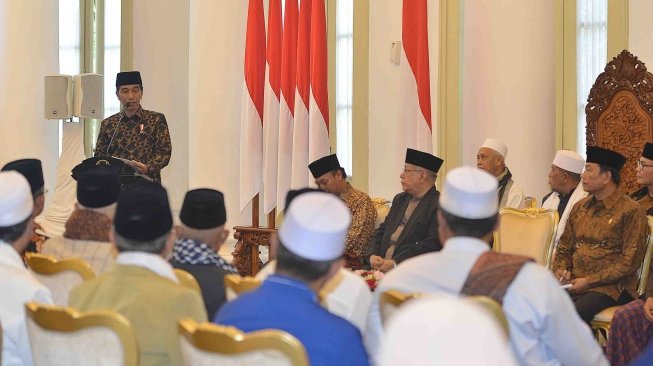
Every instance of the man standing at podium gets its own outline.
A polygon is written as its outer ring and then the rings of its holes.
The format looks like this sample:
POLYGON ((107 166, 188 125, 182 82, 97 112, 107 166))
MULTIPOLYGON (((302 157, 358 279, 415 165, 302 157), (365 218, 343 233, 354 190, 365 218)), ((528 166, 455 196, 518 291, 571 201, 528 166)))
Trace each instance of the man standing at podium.
POLYGON ((172 148, 167 124, 164 114, 143 109, 140 104, 143 93, 142 77, 138 71, 118 72, 116 80, 116 95, 122 106, 122 111, 103 120, 101 126, 96 145, 94 156, 111 156, 119 158, 132 167, 138 172, 149 177, 157 183, 161 183, 160 170, 169 164, 172 148))

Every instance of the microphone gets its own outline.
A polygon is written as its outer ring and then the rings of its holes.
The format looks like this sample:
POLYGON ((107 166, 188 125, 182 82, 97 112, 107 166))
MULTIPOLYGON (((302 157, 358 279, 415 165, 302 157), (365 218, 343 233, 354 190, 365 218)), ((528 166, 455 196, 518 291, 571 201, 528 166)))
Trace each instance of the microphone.
POLYGON ((106 154, 107 156, 111 156, 109 152, 111 144, 112 144, 113 139, 114 139, 118 129, 118 124, 116 124, 116 126, 114 130, 114 132, 108 144, 106 154))

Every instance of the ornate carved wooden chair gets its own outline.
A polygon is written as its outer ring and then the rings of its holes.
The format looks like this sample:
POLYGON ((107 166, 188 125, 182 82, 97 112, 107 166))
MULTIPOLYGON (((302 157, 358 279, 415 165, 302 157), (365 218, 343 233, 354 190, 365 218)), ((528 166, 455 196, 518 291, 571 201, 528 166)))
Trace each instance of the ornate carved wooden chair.
POLYGON ((522 255, 530 257, 536 260, 536 262, 550 269, 553 248, 557 230, 558 220, 558 215, 557 211, 538 208, 528 208, 522 209, 504 208, 499 211, 500 218, 498 230, 494 232, 494 236, 493 251, 522 255))
POLYGON ((653 74, 647 71, 646 66, 627 50, 623 50, 620 54, 607 64, 603 72, 599 75, 590 91, 586 108, 586 140, 587 146, 599 146, 618 152, 626 157, 627 161, 621 173, 621 186, 626 192, 634 191, 637 187, 635 175, 638 160, 645 142, 653 142, 653 74))
POLYGON ((190 319, 181 319, 179 323, 180 344, 183 361, 183 365, 201 366, 206 365, 235 365, 308 366, 308 358, 304 346, 293 336, 280 330, 270 329, 248 333, 244 333, 233 327, 219 325, 208 323, 199 324, 190 319))
POLYGON ((94 278, 95 274, 89 264, 82 260, 77 258, 73 258, 58 260, 52 257, 29 252, 26 256, 26 261, 28 266, 38 280, 51 290, 54 304, 64 306, 68 305, 68 296, 70 291, 75 287, 85 281, 94 278))
POLYGON ((26 303, 27 328, 32 350, 33 359, 36 366, 72 365, 123 366, 137 366, 139 361, 139 353, 135 335, 129 321, 119 313, 107 310, 103 310, 81 313, 72 308, 26 303))

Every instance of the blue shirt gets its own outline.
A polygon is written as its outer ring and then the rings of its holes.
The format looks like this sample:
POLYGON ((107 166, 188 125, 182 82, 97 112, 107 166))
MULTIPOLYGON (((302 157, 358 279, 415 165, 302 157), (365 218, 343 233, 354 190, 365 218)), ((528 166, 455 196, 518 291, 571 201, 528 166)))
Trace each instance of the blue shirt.
POLYGON ((653 342, 651 342, 644 353, 637 358, 634 362, 629 365, 631 366, 648 366, 653 365, 653 342))
POLYGON ((358 329, 346 320, 329 312, 319 305, 315 293, 304 283, 286 276, 272 275, 266 279, 258 289, 244 294, 235 300, 225 304, 216 315, 213 322, 221 324, 234 326, 243 331, 248 332, 271 328, 283 330, 294 336, 305 346, 311 366, 328 365, 347 365, 364 366, 369 364, 367 354, 363 346, 361 335, 358 329))

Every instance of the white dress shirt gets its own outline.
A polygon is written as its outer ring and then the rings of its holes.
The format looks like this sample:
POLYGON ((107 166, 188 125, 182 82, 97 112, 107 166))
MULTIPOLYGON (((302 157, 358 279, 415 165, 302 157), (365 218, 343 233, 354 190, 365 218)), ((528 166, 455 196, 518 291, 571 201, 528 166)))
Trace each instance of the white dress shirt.
MULTIPOLYGON (((605 366, 609 365, 588 327, 579 317, 569 296, 560 286, 550 271, 534 263, 526 263, 509 287, 503 300, 503 308, 509 323, 511 345, 520 365, 547 366, 561 365, 578 366, 605 366)), ((429 253, 407 260, 386 275, 375 292, 369 316, 366 343, 370 355, 377 357, 379 353, 379 341, 383 331, 379 311, 379 297, 382 292, 393 289, 405 292, 410 292, 459 294, 473 265, 481 254, 489 250, 488 244, 478 239, 467 237, 455 237, 448 240, 441 252, 429 253)))
MULTIPOLYGON (((330 312, 347 320, 358 328, 363 335, 365 331, 368 312, 372 299, 372 295, 369 287, 360 276, 342 267, 337 274, 325 284, 324 288, 320 290, 320 294, 325 298, 326 306, 330 312)), ((276 260, 273 260, 256 274, 256 278, 262 280, 273 274, 276 268, 276 260)))
POLYGON ((24 265, 20 256, 11 245, 0 241, 0 320, 3 332, 2 365, 7 366, 25 365, 29 366, 33 364, 26 324, 24 304, 32 301, 44 304, 52 304, 52 298, 49 290, 35 279, 24 265))
POLYGON ((121 265, 128 265, 141 267, 149 270, 162 277, 169 279, 176 283, 180 283, 174 272, 174 268, 158 254, 154 254, 143 252, 129 251, 127 252, 121 252, 117 257, 115 263, 121 265))

